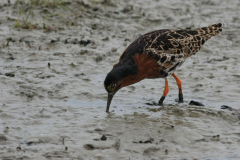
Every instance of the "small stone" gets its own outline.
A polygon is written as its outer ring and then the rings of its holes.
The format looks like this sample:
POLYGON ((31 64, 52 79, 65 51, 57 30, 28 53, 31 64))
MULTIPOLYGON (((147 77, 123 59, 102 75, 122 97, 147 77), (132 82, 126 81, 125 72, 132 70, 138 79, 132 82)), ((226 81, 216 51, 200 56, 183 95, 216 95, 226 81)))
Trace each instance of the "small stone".
POLYGON ((107 140, 107 137, 104 135, 102 135, 101 140, 103 141, 107 140))
POLYGON ((221 136, 219 135, 214 135, 213 138, 219 138, 221 136))
POLYGON ((96 11, 100 10, 98 9, 100 8, 95 7, 91 10, 96 11))
POLYGON ((97 29, 97 24, 92 24, 91 27, 94 31, 95 30, 97 29))
POLYGON ((4 132, 5 133, 7 133, 9 131, 9 127, 5 127, 4 132))
POLYGON ((6 59, 10 60, 14 60, 14 58, 12 54, 9 54, 9 58, 6 59))
POLYGON ((89 40, 84 41, 86 40, 81 40, 80 39, 79 44, 82 45, 86 46, 92 42, 89 40))
POLYGON ((189 104, 190 105, 200 106, 204 106, 205 105, 201 103, 196 101, 191 100, 189 104))
POLYGON ((20 147, 15 148, 19 151, 20 149, 21 151, 21 147, 20 147))
POLYGON ((144 143, 151 143, 155 140, 153 138, 149 138, 149 139, 143 142, 144 143))
POLYGON ((28 146, 29 146, 35 143, 34 141, 30 141, 26 143, 28 146))
POLYGON ((59 36, 58 38, 54 39, 51 40, 51 43, 59 42, 60 38, 59 36))
POLYGON ((11 72, 7 73, 5 73, 5 76, 11 77, 15 77, 15 74, 11 72))
POLYGON ((98 128, 97 128, 93 131, 101 132, 99 131, 104 131, 102 129, 98 128))
POLYGON ((95 59, 96 62, 100 62, 104 59, 100 56, 99 56, 95 59))
POLYGON ((12 37, 8 37, 10 38, 7 38, 8 43, 9 42, 13 40, 12 37))
POLYGON ((222 105, 221 108, 222 109, 229 109, 227 110, 232 111, 232 108, 226 105, 222 105))
POLYGON ((166 156, 168 154, 168 150, 166 148, 165 152, 166 156))

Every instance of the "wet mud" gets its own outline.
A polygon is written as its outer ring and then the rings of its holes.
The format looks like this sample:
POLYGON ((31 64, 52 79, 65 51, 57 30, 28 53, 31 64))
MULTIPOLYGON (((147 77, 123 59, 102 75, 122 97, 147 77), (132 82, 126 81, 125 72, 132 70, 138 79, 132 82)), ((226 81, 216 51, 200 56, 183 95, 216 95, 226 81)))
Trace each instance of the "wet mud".
POLYGON ((50 3, 32 5, 26 1, 0 1, 0 98, 0 159, 76 159, 80 160, 91 159, 101 160, 110 159, 129 160, 142 159, 146 160, 179 159, 240 159, 240 69, 240 19, 239 0, 228 2, 224 0, 190 1, 186 0, 152 1, 148 0, 120 1, 113 0, 93 1, 82 0, 68 1, 57 4, 50 3), (156 105, 162 94, 164 87, 164 79, 145 80, 122 89, 114 97, 109 114, 105 113, 107 96, 103 83, 106 75, 118 61, 119 57, 128 45, 139 36, 153 30, 170 28, 175 29, 192 29, 206 26, 220 22, 224 23, 222 33, 208 41, 196 55, 188 59, 175 73, 183 81, 183 89, 184 103, 177 103, 178 89, 174 78, 170 77, 169 82, 170 91, 162 106, 156 105))

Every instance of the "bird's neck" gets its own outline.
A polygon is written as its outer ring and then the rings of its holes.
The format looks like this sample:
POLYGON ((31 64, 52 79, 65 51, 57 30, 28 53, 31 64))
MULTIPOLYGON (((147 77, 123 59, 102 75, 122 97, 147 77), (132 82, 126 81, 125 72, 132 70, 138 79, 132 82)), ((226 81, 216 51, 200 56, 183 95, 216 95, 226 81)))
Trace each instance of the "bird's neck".
POLYGON ((138 73, 138 66, 136 64, 126 65, 118 65, 118 64, 112 69, 111 73, 112 72, 118 75, 119 77, 124 78, 130 75, 137 75, 138 73))

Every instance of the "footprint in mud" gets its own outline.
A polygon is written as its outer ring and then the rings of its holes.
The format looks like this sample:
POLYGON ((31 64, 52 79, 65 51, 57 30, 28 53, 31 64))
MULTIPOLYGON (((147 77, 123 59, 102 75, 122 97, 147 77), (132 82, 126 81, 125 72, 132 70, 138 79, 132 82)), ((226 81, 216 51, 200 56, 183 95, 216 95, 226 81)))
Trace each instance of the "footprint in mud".
POLYGON ((1 134, 0 135, 0 142, 7 141, 7 137, 5 135, 1 134))
POLYGON ((106 130, 99 128, 97 128, 93 130, 89 130, 86 132, 93 133, 100 133, 100 134, 106 130))
POLYGON ((195 142, 203 142, 216 141, 216 142, 220 141, 220 135, 216 135, 212 136, 208 137, 210 136, 206 136, 206 138, 202 138, 202 139, 195 140, 195 142))
POLYGON ((158 151, 161 149, 153 146, 151 147, 150 147, 146 149, 143 151, 143 155, 149 156, 153 155, 153 153, 158 151))
MULTIPOLYGON (((108 143, 100 144, 86 144, 82 146, 87 150, 96 150, 94 149, 102 150, 106 149, 115 148, 117 150, 121 149, 120 148, 120 141, 121 141, 120 139, 116 139, 115 143, 113 144, 108 143)), ((104 141, 106 140, 101 140, 104 141)))
POLYGON ((91 150, 98 149, 100 150, 109 149, 113 147, 110 145, 101 145, 89 144, 85 144, 84 147, 86 150, 91 150))
POLYGON ((151 106, 159 106, 159 104, 157 102, 153 101, 153 102, 150 103, 150 102, 144 104, 151 106))
POLYGON ((120 144, 121 146, 120 141, 122 140, 118 139, 117 139, 113 145, 111 146, 117 150, 121 149, 120 148, 120 144))
POLYGON ((31 145, 35 144, 35 141, 29 141, 25 142, 22 142, 19 144, 23 145, 23 144, 28 146, 32 146, 31 145))
POLYGON ((49 158, 69 158, 69 152, 63 151, 51 151, 53 152, 48 152, 43 155, 44 157, 49 158))
POLYGON ((67 109, 61 109, 56 111, 52 112, 55 114, 63 113, 67 112, 67 109))

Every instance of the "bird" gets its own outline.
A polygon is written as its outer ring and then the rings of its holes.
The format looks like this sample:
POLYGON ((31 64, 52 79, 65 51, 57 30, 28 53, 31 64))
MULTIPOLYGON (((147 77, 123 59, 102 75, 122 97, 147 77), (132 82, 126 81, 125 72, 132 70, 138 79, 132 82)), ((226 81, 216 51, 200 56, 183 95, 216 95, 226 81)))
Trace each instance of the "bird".
POLYGON ((168 29, 163 29, 150 32, 143 35, 138 38, 129 45, 122 54, 119 59, 119 62, 113 66, 112 70, 108 73, 104 81, 104 86, 108 94, 106 112, 109 112, 110 105, 113 98, 117 91, 122 88, 131 85, 145 79, 165 78, 165 88, 163 94, 158 103, 160 105, 162 105, 164 100, 167 95, 169 91, 168 78, 170 75, 174 77, 178 86, 179 92, 178 98, 180 103, 183 103, 182 81, 177 76, 174 72, 190 57, 198 52, 201 48, 204 43, 212 37, 217 35, 221 33, 222 29, 222 23, 218 23, 205 27, 191 30, 187 29, 178 29, 174 30, 168 29))

